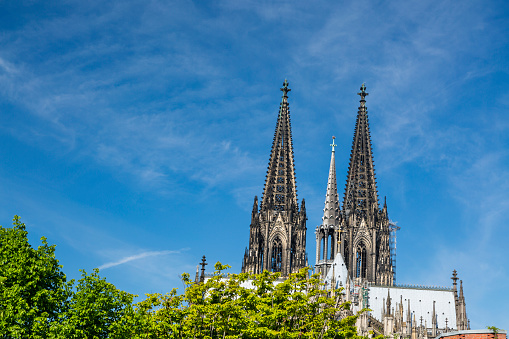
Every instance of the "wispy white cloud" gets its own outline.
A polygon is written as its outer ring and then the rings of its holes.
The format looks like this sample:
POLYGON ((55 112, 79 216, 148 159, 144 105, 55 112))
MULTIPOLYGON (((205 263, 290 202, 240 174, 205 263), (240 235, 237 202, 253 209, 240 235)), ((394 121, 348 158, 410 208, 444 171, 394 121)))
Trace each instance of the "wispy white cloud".
POLYGON ((18 69, 11 63, 0 57, 0 69, 1 69, 8 74, 13 74, 18 72, 18 69))
POLYGON ((97 267, 101 270, 113 267, 127 263, 133 261, 143 259, 148 257, 168 255, 171 254, 177 254, 181 253, 181 250, 166 250, 162 251, 148 251, 144 252, 134 255, 127 256, 123 258, 113 262, 109 262, 97 267))

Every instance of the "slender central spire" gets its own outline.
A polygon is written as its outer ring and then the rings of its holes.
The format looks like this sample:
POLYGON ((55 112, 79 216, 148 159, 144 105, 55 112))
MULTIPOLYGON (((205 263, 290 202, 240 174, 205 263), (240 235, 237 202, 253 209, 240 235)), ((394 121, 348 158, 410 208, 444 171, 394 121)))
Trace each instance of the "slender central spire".
POLYGON ((338 252, 338 243, 340 219, 340 211, 339 200, 337 192, 336 167, 335 164, 335 147, 337 146, 334 142, 335 138, 333 135, 331 147, 332 147, 330 166, 322 221, 321 225, 317 226, 315 231, 317 244, 316 263, 315 267, 320 274, 325 277, 332 263, 338 252))
POLYGON ((332 149, 329 173, 325 203, 323 220, 322 224, 325 226, 339 226, 339 200, 337 192, 336 168, 335 163, 335 147, 337 146, 334 142, 335 138, 336 137, 332 136, 333 141, 331 145, 332 149))

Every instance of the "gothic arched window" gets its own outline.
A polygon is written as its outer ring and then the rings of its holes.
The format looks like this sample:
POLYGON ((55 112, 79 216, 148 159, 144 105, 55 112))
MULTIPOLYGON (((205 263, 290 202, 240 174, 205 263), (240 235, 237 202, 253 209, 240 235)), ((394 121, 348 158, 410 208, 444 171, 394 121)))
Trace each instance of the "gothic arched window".
POLYGON ((272 272, 281 272, 282 270, 282 243, 278 236, 276 237, 273 242, 272 246, 271 263, 271 268, 272 272))
POLYGON ((259 241, 259 263, 258 268, 259 266, 259 272, 257 273, 262 273, 264 266, 264 240, 262 236, 260 236, 259 241))
POLYGON ((358 245, 356 253, 356 275, 357 277, 366 278, 367 276, 367 255, 366 248, 363 242, 362 242, 358 245))
POLYGON ((346 240, 344 243, 344 259, 347 271, 349 267, 350 258, 349 260, 349 253, 348 244, 346 240))
POLYGON ((334 233, 330 234, 330 253, 329 257, 332 261, 334 258, 334 257, 336 242, 334 240, 334 233))

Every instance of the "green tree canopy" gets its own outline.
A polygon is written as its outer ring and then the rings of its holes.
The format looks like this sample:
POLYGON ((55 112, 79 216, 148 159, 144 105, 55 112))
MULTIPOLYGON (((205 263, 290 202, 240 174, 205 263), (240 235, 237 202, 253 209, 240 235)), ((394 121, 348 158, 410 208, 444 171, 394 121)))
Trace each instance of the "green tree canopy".
POLYGON ((188 274, 183 274, 183 280, 186 287, 184 294, 178 296, 175 289, 168 295, 152 294, 144 301, 136 305, 136 311, 130 316, 131 330, 129 336, 135 338, 353 338, 361 338, 357 335, 355 324, 357 316, 353 315, 348 316, 349 303, 342 303, 340 290, 333 292, 324 290, 317 275, 308 278, 308 271, 304 269, 285 280, 278 282, 279 274, 266 272, 252 276, 245 274, 226 274, 222 272, 228 267, 217 262, 215 274, 204 283, 194 283, 188 274))
POLYGON ((49 246, 45 238, 41 238, 42 245, 35 249, 29 244, 25 224, 21 223, 19 217, 15 216, 13 220, 13 227, 9 228, 0 227, 0 337, 19 338, 45 338, 49 327, 67 307, 67 301, 71 294, 71 283, 67 282, 61 266, 55 256, 55 245, 49 246))
POLYGON ((216 263, 214 274, 204 282, 194 283, 186 273, 181 276, 185 287, 182 294, 178 294, 176 288, 166 295, 151 294, 143 301, 133 305, 134 295, 119 290, 112 284, 100 277, 97 268, 91 275, 82 270, 82 276, 73 289, 74 281, 68 282, 55 256, 55 247, 42 238, 42 245, 35 249, 29 244, 25 225, 15 215, 12 229, 0 227, 0 338, 78 338, 89 339, 116 338, 232 338, 347 338, 358 339, 355 324, 357 316, 349 312, 349 303, 341 302, 341 291, 326 291, 316 274, 308 278, 308 271, 304 269, 285 280, 279 280, 279 274, 266 272, 257 275, 224 273, 229 266, 216 263))
POLYGON ((117 289, 115 286, 99 276, 99 270, 95 268, 93 273, 89 274, 82 270, 82 278, 78 281, 75 292, 70 299, 68 309, 60 315, 59 321, 52 326, 52 336, 58 338, 109 338, 114 328, 121 328, 121 320, 127 312, 132 311, 132 304, 134 295, 128 293, 117 289))

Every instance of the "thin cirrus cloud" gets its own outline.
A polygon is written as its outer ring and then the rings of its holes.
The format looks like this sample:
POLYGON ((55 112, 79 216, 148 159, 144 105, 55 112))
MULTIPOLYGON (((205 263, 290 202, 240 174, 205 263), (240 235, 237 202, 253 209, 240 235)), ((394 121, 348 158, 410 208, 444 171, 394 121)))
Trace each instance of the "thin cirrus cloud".
POLYGON ((149 251, 143 252, 139 254, 127 256, 119 260, 112 262, 105 263, 98 267, 101 270, 107 269, 128 263, 134 261, 140 260, 149 257, 162 256, 172 254, 180 254, 183 250, 165 250, 163 251, 149 251))

